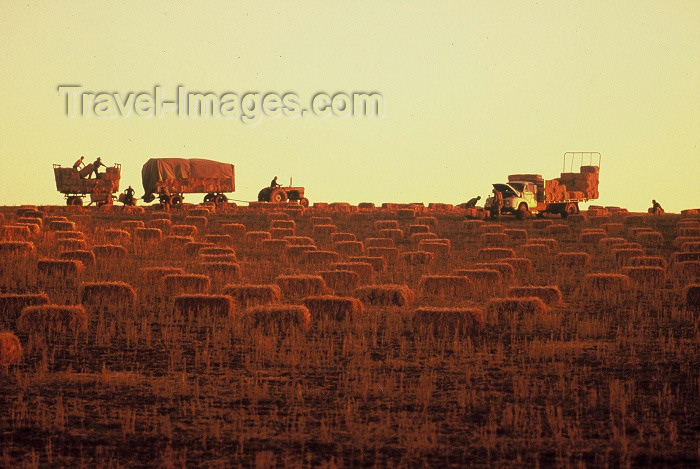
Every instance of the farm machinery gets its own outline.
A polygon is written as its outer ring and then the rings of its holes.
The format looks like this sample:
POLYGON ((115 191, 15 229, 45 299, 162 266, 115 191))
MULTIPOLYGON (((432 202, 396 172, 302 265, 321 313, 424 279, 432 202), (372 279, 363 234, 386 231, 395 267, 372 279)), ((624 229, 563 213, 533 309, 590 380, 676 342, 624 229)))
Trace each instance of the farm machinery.
POLYGON ((291 185, 287 187, 266 187, 260 190, 258 197, 258 202, 270 202, 281 203, 289 201, 299 203, 301 206, 308 207, 309 201, 304 195, 305 187, 295 187, 291 185))
POLYGON ((53 165, 57 190, 63 194, 66 198, 67 205, 75 205, 79 206, 83 205, 83 198, 88 195, 90 196, 90 201, 88 205, 94 203, 98 206, 113 204, 114 193, 119 191, 119 186, 121 170, 121 164, 116 164, 110 167, 106 167, 106 171, 102 173, 98 173, 94 179, 87 177, 93 172, 93 168, 92 164, 88 165, 79 171, 71 167, 62 167, 58 164, 53 165))
MULTIPOLYGON (((494 192, 500 192, 503 200, 502 212, 512 213, 519 218, 524 218, 530 214, 541 216, 545 213, 561 214, 562 219, 579 212, 579 203, 599 198, 598 192, 600 163, 601 155, 597 152, 565 152, 563 170, 559 178, 545 180, 540 174, 519 174, 509 175, 507 183, 493 183, 494 192)), ((486 199, 485 208, 495 213, 495 200, 493 196, 486 199)))
POLYGON ((150 204, 158 195, 163 201, 164 197, 171 206, 178 206, 182 204, 186 193, 204 193, 204 203, 211 202, 218 204, 226 203, 229 199, 224 193, 235 191, 235 176, 234 165, 205 159, 165 158, 151 158, 142 166, 142 181, 145 195, 141 199, 150 204))

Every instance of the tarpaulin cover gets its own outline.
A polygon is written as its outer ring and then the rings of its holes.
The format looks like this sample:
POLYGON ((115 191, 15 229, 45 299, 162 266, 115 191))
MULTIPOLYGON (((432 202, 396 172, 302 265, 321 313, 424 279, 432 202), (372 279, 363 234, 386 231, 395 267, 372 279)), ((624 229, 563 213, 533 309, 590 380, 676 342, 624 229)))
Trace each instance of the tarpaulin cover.
MULTIPOLYGON (((203 180, 209 181, 218 180, 222 191, 234 191, 234 166, 229 163, 223 163, 205 159, 167 158, 151 158, 142 167, 142 183, 146 194, 158 193, 157 184, 171 182, 180 188, 186 189, 189 181, 198 185, 203 180)), ((186 190, 182 192, 191 192, 186 190)))

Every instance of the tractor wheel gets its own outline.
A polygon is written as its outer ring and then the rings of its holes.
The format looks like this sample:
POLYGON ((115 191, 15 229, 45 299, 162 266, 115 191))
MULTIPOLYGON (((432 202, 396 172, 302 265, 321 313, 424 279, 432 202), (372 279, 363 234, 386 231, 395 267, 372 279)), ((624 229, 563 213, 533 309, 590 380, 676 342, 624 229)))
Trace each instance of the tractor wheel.
POLYGON ((308 199, 304 197, 299 200, 299 204, 304 207, 308 207, 309 205, 309 201, 308 199))
POLYGON ((177 194, 170 196, 169 203, 171 207, 177 207, 183 204, 183 199, 181 195, 177 194))
POLYGON ((574 215, 579 213, 578 205, 575 203, 567 203, 561 213, 561 218, 566 218, 570 215, 574 215))
POLYGON ((216 198, 216 195, 213 193, 209 193, 205 195, 203 200, 204 202, 205 203, 214 202, 216 198))
POLYGON ((286 202, 287 200, 287 196, 284 190, 282 189, 276 188, 278 189, 274 189, 270 195, 270 202, 280 203, 282 202, 286 202))
POLYGON ((67 201, 67 205, 77 206, 81 206, 83 205, 83 201, 81 197, 75 196, 71 196, 73 197, 68 197, 67 201))
POLYGON ((215 203, 218 204, 224 204, 228 202, 228 197, 224 194, 217 194, 215 198, 215 203))
POLYGON ((515 214, 517 218, 521 220, 526 218, 529 214, 529 210, 527 204, 523 202, 519 205, 517 210, 515 214))
POLYGON ((261 190, 260 191, 258 195, 258 201, 261 202, 269 202, 270 200, 270 196, 272 192, 272 188, 268 187, 266 187, 261 190))

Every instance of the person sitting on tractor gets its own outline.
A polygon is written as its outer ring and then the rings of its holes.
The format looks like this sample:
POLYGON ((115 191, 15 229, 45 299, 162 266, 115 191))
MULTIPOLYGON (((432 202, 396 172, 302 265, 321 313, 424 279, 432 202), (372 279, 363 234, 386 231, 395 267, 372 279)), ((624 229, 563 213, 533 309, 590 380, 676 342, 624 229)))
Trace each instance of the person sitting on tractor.
POLYGON ((663 209, 659 203, 655 200, 652 200, 652 206, 648 211, 653 214, 659 215, 665 213, 663 209))
POLYGON ((275 188, 280 187, 282 186, 277 182, 277 176, 275 176, 271 182, 270 185, 271 188, 275 188))
MULTIPOLYGON (((100 157, 96 157, 98 158, 93 162, 93 169, 96 179, 98 176, 98 169, 100 166, 105 167, 107 167, 101 162, 101 158, 100 157)), ((92 174, 90 174, 89 178, 91 178, 92 174)))
POLYGON ((465 204, 465 208, 475 208, 477 203, 481 198, 482 197, 478 196, 476 197, 471 199, 465 204))
POLYGON ((135 192, 133 188, 131 186, 127 186, 129 187, 124 191, 125 198, 124 196, 124 206, 132 206, 135 204, 134 197, 133 197, 135 192))
POLYGON ((83 167, 85 166, 84 161, 83 163, 84 157, 85 156, 81 156, 72 166, 74 170, 78 171, 83 167))

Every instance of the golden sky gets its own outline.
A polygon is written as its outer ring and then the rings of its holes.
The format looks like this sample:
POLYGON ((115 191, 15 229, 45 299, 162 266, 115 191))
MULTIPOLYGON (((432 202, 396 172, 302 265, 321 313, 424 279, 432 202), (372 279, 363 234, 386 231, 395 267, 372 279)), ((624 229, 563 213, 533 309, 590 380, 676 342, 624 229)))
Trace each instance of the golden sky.
MULTIPOLYGON (((539 173, 550 179, 560 174, 565 150, 600 151, 602 156, 599 204, 645 211, 654 197, 669 211, 700 207, 697 182, 700 171, 700 1, 557 1, 357 2, 347 3, 327 2, 195 2, 179 5, 169 2, 4 2, 0 3, 0 50, 2 54, 0 101, 0 205, 65 203, 55 187, 51 163, 70 166, 80 155, 122 165, 122 189, 130 184, 141 194, 140 166, 151 157, 199 157, 234 163, 236 167, 236 199, 252 201, 273 176, 305 186, 310 201, 459 203, 490 192, 490 183, 504 180, 509 173, 539 173), (85 92, 121 94, 151 92, 159 84, 166 100, 176 97, 178 85, 193 93, 294 93, 305 108, 316 93, 378 92, 384 97, 383 117, 262 117, 254 126, 226 117, 180 117, 174 112, 159 117, 68 117, 59 85, 80 85, 85 92)), ((201 195, 190 195, 185 201, 201 202, 201 195)))

